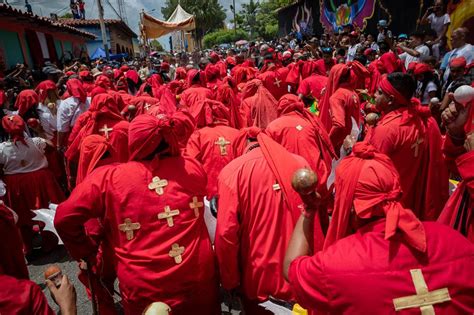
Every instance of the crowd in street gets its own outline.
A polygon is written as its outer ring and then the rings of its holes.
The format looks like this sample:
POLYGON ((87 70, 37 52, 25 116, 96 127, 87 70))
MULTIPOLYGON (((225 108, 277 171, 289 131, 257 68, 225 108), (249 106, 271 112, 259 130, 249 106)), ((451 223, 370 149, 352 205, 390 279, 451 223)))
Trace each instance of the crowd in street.
MULTIPOLYGON (((386 314, 405 310, 433 314, 472 314, 474 310, 474 106, 474 47, 467 42, 472 36, 464 27, 447 34, 449 18, 438 0, 420 20, 420 28, 409 34, 393 34, 386 20, 379 20, 377 34, 364 33, 348 25, 340 32, 305 38, 293 34, 270 42, 258 41, 224 50, 217 47, 192 53, 151 54, 118 62, 103 60, 73 60, 61 65, 48 62, 35 70, 22 65, 5 72, 0 80, 0 196, 0 283, 0 314, 53 314, 39 287, 28 279, 26 263, 57 248, 60 237, 72 259, 76 260, 80 279, 99 314, 118 314, 112 292, 117 279, 124 314, 221 314, 221 301, 250 315, 273 314, 275 309, 313 314, 386 314), (35 220, 32 210, 51 208, 57 233, 46 229, 44 222, 35 220)), ((74 288, 64 274, 56 284, 51 276, 46 282, 64 315, 76 313, 74 288)), ((76 8, 78 18, 84 18, 83 8, 76 8)))

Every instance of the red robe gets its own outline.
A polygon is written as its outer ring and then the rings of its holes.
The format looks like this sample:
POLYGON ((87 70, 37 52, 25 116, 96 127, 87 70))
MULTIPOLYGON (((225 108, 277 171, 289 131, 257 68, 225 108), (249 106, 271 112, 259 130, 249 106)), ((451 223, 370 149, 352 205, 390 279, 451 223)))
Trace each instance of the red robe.
POLYGON ((202 202, 206 191, 206 174, 197 161, 188 157, 170 157, 162 158, 158 156, 151 161, 131 162, 114 166, 105 166, 97 170, 73 191, 69 199, 59 206, 56 214, 55 225, 70 254, 77 260, 82 258, 93 259, 97 251, 84 232, 83 223, 93 217, 101 218, 106 231, 106 238, 114 249, 117 266, 117 271, 125 314, 141 314, 146 307, 153 302, 161 301, 171 306, 174 314, 216 314, 218 309, 217 298, 217 281, 213 254, 209 237, 203 218, 203 205, 196 212, 190 206, 195 196, 197 202, 202 202), (140 223, 139 228, 133 231, 133 237, 120 230, 126 219, 130 219, 131 223, 140 223), (159 193, 148 187, 154 177, 167 181, 167 185, 159 193), (171 211, 180 210, 171 220, 161 219, 157 216, 169 207, 171 211), (181 256, 171 257, 173 245, 182 251, 181 256))
POLYGON ((310 97, 316 100, 320 99, 322 94, 322 90, 326 87, 327 81, 328 80, 327 76, 317 75, 319 74, 314 74, 301 81, 296 94, 301 94, 306 97, 310 97))
POLYGON ((440 222, 448 225, 457 230, 468 238, 472 242, 474 243, 474 169, 474 150, 457 157, 456 161, 457 169, 463 180, 458 185, 458 186, 447 202, 438 220, 440 222))
POLYGON ((184 90, 180 97, 180 105, 183 106, 188 107, 191 112, 193 108, 200 100, 209 99, 213 99, 213 92, 209 89, 198 85, 194 85, 184 90))
POLYGON ((256 77, 261 80, 265 88, 273 95, 276 100, 278 100, 284 95, 288 93, 288 86, 285 82, 285 78, 278 72, 276 68, 272 68, 274 69, 266 71, 256 77))
MULTIPOLYGON (((363 226, 354 234, 338 241, 325 250, 319 252, 311 257, 305 256, 299 257, 292 262, 289 269, 289 281, 297 296, 298 303, 317 314, 396 314, 393 300, 397 298, 416 295, 415 287, 410 270, 420 269, 429 291, 445 288, 449 289, 450 301, 433 305, 436 314, 473 314, 474 307, 474 246, 458 233, 438 223, 427 222, 423 223, 426 233, 427 255, 418 252, 398 239, 389 241, 385 240, 385 219, 363 226)), ((420 314, 420 307, 414 307, 400 312, 400 314, 420 314)))
POLYGON ((28 271, 25 262, 25 260, 22 249, 22 240, 18 229, 15 224, 13 212, 2 203, 0 206, 0 239, 4 240, 6 241, 0 242, 0 274, 12 276, 18 279, 29 279, 28 271))
POLYGON ((0 314, 10 315, 8 314, 23 315, 54 315, 55 313, 49 306, 45 296, 40 287, 33 282, 28 280, 19 280, 9 276, 0 274, 0 314))
MULTIPOLYGON (((274 164, 269 165, 263 153, 262 147, 258 147, 245 154, 229 163, 222 171, 218 179, 218 190, 219 194, 215 249, 219 265, 222 286, 226 289, 232 289, 238 287, 244 298, 251 301, 265 301, 269 296, 288 301, 294 301, 294 295, 282 274, 283 260, 296 221, 300 214, 300 208, 289 208, 283 192, 284 184, 278 181, 273 169, 274 164)), ((280 146, 284 154, 276 154, 275 159, 283 159, 280 170, 286 169, 291 173, 298 168, 304 167, 308 164, 303 158, 290 154, 280 146)))
POLYGON ((202 165, 208 177, 207 188, 207 198, 210 199, 217 194, 217 178, 223 167, 235 158, 231 149, 233 141, 237 136, 239 132, 238 130, 225 125, 218 125, 211 127, 206 127, 197 130, 193 133, 188 141, 186 151, 188 155, 199 161, 202 165), (216 144, 221 138, 225 139, 222 145, 216 144))
POLYGON ((331 124, 328 132, 336 154, 339 156, 340 148, 346 136, 351 133, 353 123, 351 117, 355 119, 359 123, 360 109, 359 99, 357 93, 344 87, 339 87, 329 99, 329 113, 331 124))
POLYGON ((431 221, 437 219, 448 198, 448 175, 441 151, 441 134, 434 119, 430 117, 424 122, 417 116, 408 117, 409 113, 407 108, 400 108, 385 115, 375 128, 371 128, 365 139, 381 152, 389 156, 392 160, 400 175, 401 186, 403 192, 402 203, 406 208, 411 209, 422 220, 431 221), (417 151, 416 143, 419 143, 417 151))
POLYGON ((335 62, 334 58, 330 64, 326 64, 324 61, 324 59, 320 59, 316 61, 315 62, 315 68, 314 72, 319 75, 328 76, 331 69, 335 64, 335 62))

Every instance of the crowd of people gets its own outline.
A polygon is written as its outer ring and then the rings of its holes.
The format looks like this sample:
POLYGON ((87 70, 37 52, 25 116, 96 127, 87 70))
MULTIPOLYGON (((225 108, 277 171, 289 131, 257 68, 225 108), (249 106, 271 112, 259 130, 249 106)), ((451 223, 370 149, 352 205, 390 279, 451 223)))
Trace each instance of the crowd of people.
MULTIPOLYGON (((450 44, 446 42, 448 20, 437 2, 421 19, 431 30, 393 35, 385 20, 379 21, 379 34, 364 34, 348 26, 339 34, 323 34, 321 38, 297 39, 291 36, 270 42, 253 42, 245 47, 136 59, 119 63, 78 61, 62 66, 48 63, 35 71, 19 65, 0 80, 0 158, 3 201, 0 205, 0 254, 0 314, 52 314, 40 289, 29 280, 25 262, 54 249, 59 238, 33 217, 32 210, 58 205, 53 223, 70 256, 78 262, 79 276, 99 314, 118 314, 112 292, 118 279, 124 314, 220 314, 222 301, 246 314, 273 314, 272 305, 288 311, 305 308, 309 314, 386 314, 401 311, 429 314, 472 314, 474 310, 474 166, 474 92, 472 79, 474 47, 467 43, 468 33, 463 27, 452 31, 450 44), (309 191, 297 191, 291 182, 300 169, 312 170, 318 180, 309 191)), ((63 314, 75 314, 75 292, 66 275, 59 284, 46 281, 63 314)))

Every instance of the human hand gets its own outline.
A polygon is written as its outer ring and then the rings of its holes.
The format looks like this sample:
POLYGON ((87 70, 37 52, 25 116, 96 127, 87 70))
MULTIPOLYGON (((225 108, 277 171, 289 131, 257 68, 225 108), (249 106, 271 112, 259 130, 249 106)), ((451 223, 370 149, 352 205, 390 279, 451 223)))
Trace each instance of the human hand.
POLYGON ((300 194, 300 196, 304 204, 304 208, 306 212, 313 212, 317 210, 321 202, 321 195, 316 191, 313 192, 309 194, 300 194))
POLYGON ((52 295, 55 301, 60 307, 62 315, 75 315, 77 310, 76 307, 76 292, 74 287, 69 281, 66 275, 62 275, 61 284, 57 289, 53 282, 49 280, 46 280, 46 284, 52 295))
MULTIPOLYGON (((448 106, 443 112, 441 116, 444 124, 448 130, 450 135, 460 137, 458 136, 463 136, 464 130, 464 126, 467 121, 471 104, 468 104, 465 106, 453 101, 448 106)), ((451 100, 452 98, 450 94, 451 100)))
POLYGON ((474 150, 474 131, 472 131, 467 135, 464 146, 467 151, 469 152, 474 150))

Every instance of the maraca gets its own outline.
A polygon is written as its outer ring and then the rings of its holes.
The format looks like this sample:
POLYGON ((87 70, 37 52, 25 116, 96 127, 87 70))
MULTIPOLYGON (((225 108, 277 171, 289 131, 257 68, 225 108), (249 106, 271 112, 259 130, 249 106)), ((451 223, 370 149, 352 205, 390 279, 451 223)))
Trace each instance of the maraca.
POLYGON ((147 307, 143 313, 145 315, 168 315, 171 310, 171 308, 166 304, 162 302, 154 302, 147 307))
POLYGON ((465 105, 473 100, 474 100, 474 88, 468 85, 462 85, 455 90, 454 95, 454 100, 459 103, 465 106, 465 105))
POLYGON ((133 115, 136 111, 136 106, 134 105, 129 105, 128 107, 128 111, 129 113, 133 113, 133 115))
POLYGON ((34 129, 38 128, 39 124, 39 120, 35 118, 29 118, 27 121, 28 126, 33 129, 34 129))
POLYGON ((45 270, 44 274, 45 280, 49 280, 53 282, 56 287, 59 287, 61 284, 62 276, 62 272, 60 268, 56 265, 51 265, 45 270))
POLYGON ((375 126, 375 125, 379 119, 379 115, 375 113, 369 113, 365 118, 367 125, 371 126, 375 126))
POLYGON ((306 168, 302 168, 295 171, 292 178, 292 185, 293 189, 301 195, 308 195, 315 192, 318 183, 318 179, 316 174, 311 170, 306 168))

